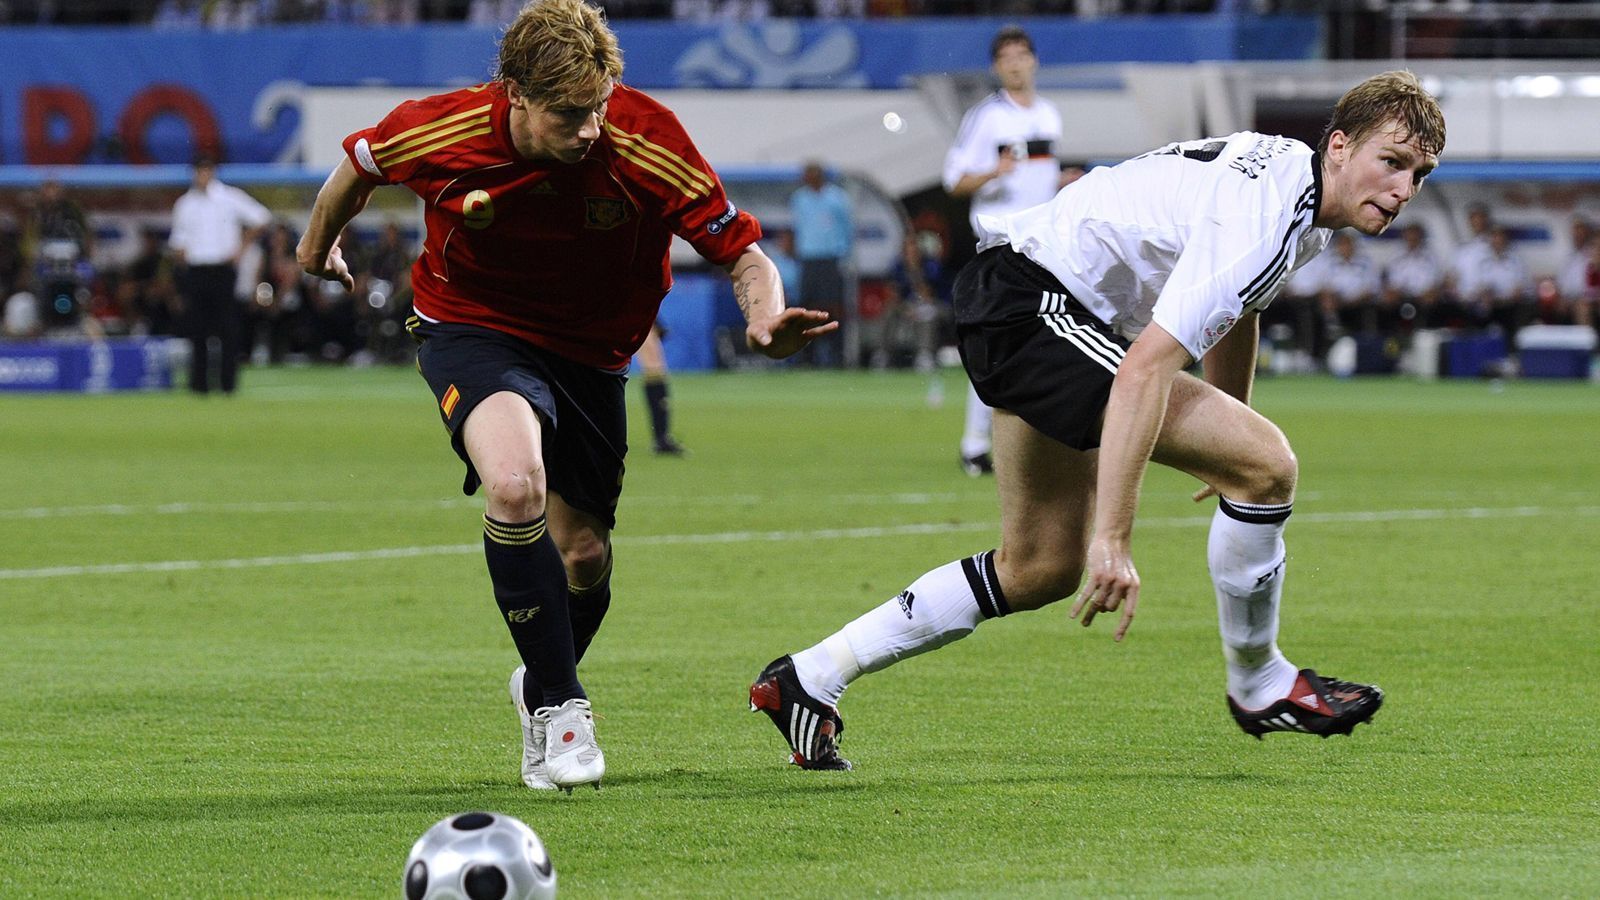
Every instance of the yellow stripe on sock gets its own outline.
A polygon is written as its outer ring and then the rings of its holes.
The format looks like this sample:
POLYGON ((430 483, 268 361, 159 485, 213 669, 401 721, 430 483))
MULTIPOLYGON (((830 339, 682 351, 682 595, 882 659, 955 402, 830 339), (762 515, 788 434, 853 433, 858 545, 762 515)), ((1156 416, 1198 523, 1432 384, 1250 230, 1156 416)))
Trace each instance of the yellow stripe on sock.
POLYGON ((513 546, 523 546, 533 544, 543 537, 546 531, 546 521, 542 518, 525 525, 509 526, 493 521, 485 514, 484 519, 485 534, 496 543, 513 546))

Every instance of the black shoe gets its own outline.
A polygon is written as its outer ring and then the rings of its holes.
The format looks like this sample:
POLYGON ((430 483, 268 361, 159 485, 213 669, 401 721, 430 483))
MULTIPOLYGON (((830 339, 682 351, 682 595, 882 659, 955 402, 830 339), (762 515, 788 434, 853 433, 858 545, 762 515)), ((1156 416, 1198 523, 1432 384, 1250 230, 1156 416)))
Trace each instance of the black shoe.
POLYGON ((804 769, 819 770, 851 770, 851 763, 838 755, 837 740, 844 727, 836 708, 823 704, 812 697, 800 686, 791 657, 785 656, 771 662, 760 674, 749 690, 750 711, 764 711, 783 734, 792 752, 792 762, 804 769))
POLYGON ((687 454, 686 448, 679 444, 674 438, 669 435, 654 442, 654 452, 659 455, 678 456, 682 456, 687 454))
POLYGON ((1336 734, 1350 734, 1355 726, 1369 720, 1380 708, 1384 695, 1379 687, 1321 677, 1311 669, 1301 669, 1289 696, 1261 710, 1244 710, 1229 696, 1228 703, 1234 719, 1245 732, 1260 739, 1266 732, 1281 731, 1315 734, 1324 738, 1336 734))
POLYGON ((994 470, 991 453, 985 452, 972 456, 962 455, 960 459, 961 468, 966 475, 974 478, 992 474, 994 470))

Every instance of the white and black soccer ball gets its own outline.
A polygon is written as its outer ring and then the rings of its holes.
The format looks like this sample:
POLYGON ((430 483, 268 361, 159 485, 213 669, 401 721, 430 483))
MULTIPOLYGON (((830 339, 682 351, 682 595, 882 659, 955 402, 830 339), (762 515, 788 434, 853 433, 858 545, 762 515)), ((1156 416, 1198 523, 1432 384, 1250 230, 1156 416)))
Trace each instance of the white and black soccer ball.
POLYGON ((499 813, 469 812, 451 816, 430 827, 415 843, 405 865, 403 887, 406 900, 547 900, 556 896, 556 875, 548 854, 538 836, 528 825, 513 817, 499 813))

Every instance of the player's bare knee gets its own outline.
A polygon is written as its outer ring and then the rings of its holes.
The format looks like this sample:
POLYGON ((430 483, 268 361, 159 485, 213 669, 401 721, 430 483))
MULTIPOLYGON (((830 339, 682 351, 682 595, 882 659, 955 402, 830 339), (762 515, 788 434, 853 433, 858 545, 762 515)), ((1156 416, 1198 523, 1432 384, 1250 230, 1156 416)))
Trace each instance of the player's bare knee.
POLYGON ((1298 477, 1298 459, 1286 441, 1282 441, 1272 454, 1268 457, 1267 464, 1263 469, 1258 495, 1250 499, 1254 502, 1273 503, 1286 503, 1292 501, 1298 477))
POLYGON ((1045 592, 1051 598, 1045 603, 1052 603, 1072 596, 1077 590, 1082 581, 1084 567, 1080 564, 1068 565, 1057 565, 1052 574, 1045 592))
POLYGON ((1002 585, 1012 609, 1017 611, 1037 609, 1070 596, 1077 588, 1082 578, 1083 569, 1081 561, 1064 559, 1058 554, 1037 553, 1022 557, 1013 555, 996 560, 1001 575, 1002 585))
POLYGON ((600 580, 605 574, 610 562, 610 549, 607 541, 593 534, 584 534, 561 547, 563 562, 568 575, 569 584, 578 587, 586 587, 600 580))
POLYGON ((1239 473, 1239 483, 1226 493, 1231 499, 1253 503, 1278 504, 1290 502, 1293 498, 1298 476, 1298 460, 1287 440, 1278 432, 1275 439, 1269 442, 1244 465, 1239 473))
POLYGON ((502 521, 513 522, 531 521, 544 513, 546 500, 544 482, 532 472, 508 469, 485 478, 484 487, 490 516, 502 521))

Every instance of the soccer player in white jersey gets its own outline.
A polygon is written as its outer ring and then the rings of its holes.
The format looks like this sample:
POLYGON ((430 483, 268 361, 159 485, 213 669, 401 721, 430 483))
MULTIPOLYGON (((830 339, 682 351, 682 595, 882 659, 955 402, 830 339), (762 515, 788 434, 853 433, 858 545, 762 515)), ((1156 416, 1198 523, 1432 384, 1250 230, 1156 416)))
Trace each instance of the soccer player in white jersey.
POLYGON ((1296 140, 1254 133, 1174 144, 1113 167, 1096 169, 1041 206, 981 221, 980 254, 959 276, 953 293, 963 361, 980 396, 995 407, 995 468, 1001 513, 1001 546, 930 570, 899 594, 815 645, 770 663, 750 688, 751 707, 768 713, 789 744, 795 764, 814 769, 848 769, 838 750, 840 695, 853 679, 965 636, 987 619, 1042 607, 1081 589, 1071 611, 1087 627, 1101 614, 1121 613, 1114 639, 1126 635, 1142 595, 1130 540, 1141 480, 1150 460, 1190 473, 1207 485, 1195 498, 1219 494, 1207 550, 1219 610, 1229 709, 1244 732, 1348 733, 1377 710, 1384 695, 1374 686, 1333 679, 1290 663, 1277 647, 1278 610, 1285 574, 1284 530, 1297 480, 1297 460, 1281 430, 1249 406, 1259 330, 1257 316, 1295 269, 1326 247, 1333 229, 1351 227, 1369 236, 1383 232, 1417 192, 1445 145, 1445 124, 1437 103, 1408 71, 1369 78, 1342 97, 1316 151, 1296 140), (1197 359, 1204 363, 1204 381, 1182 371, 1197 359))
MULTIPOLYGON (((980 215, 998 216, 1047 202, 1062 185, 1062 168, 1056 156, 1056 145, 1062 134, 1062 119, 1056 106, 1036 92, 1035 78, 1039 63, 1030 37, 1021 27, 1007 25, 996 34, 991 45, 992 69, 1002 87, 968 110, 962 121, 955 144, 948 150, 943 171, 943 187, 954 197, 971 199, 971 220, 975 233, 980 215)), ((992 409, 983 402, 969 384, 965 423, 960 445, 960 459, 963 470, 973 477, 992 472, 992 409)))

